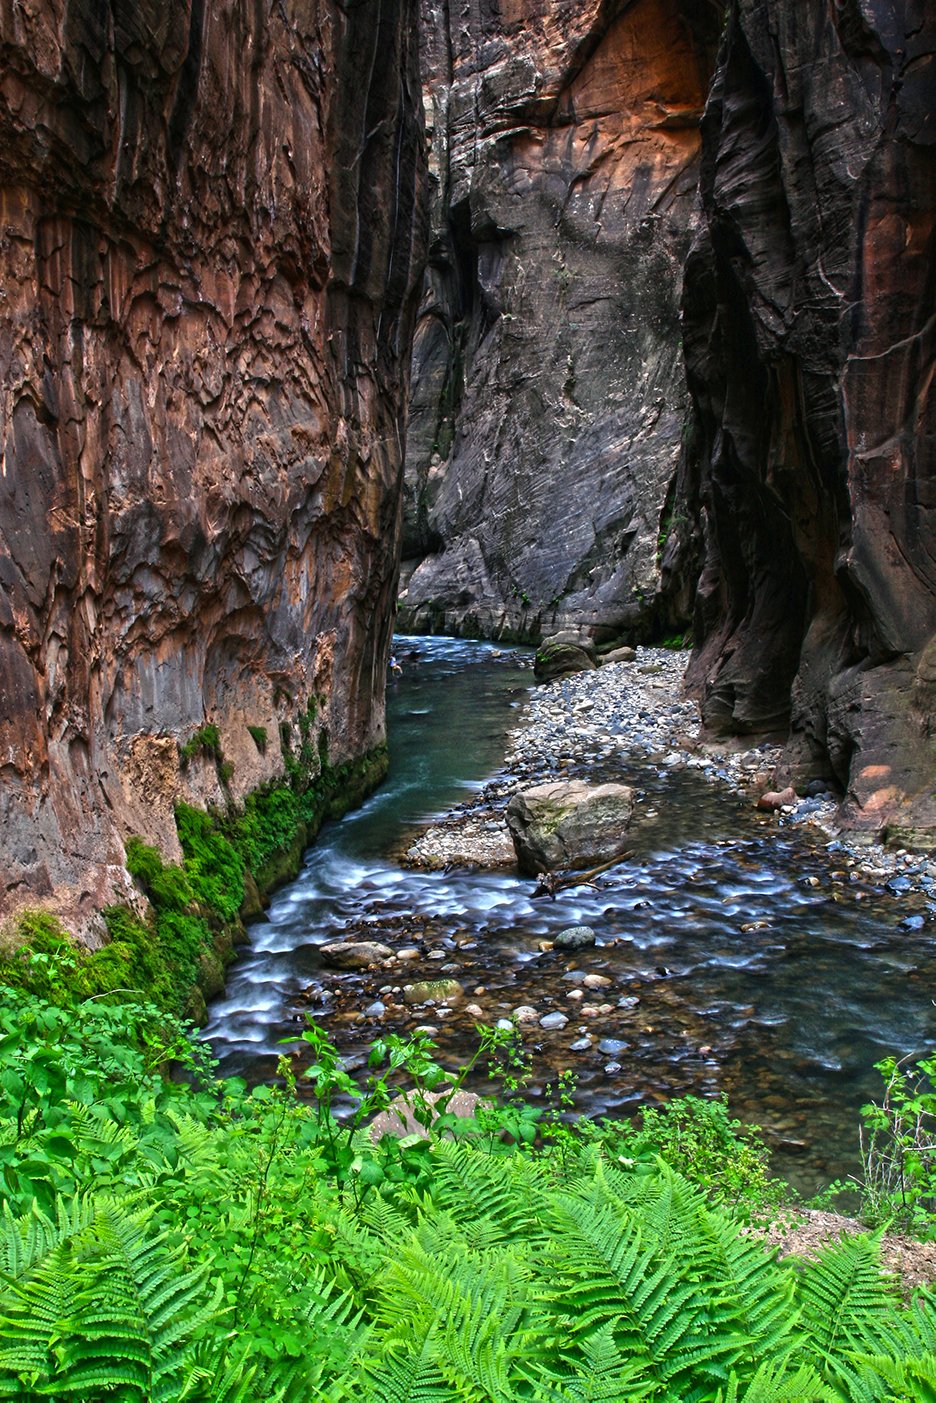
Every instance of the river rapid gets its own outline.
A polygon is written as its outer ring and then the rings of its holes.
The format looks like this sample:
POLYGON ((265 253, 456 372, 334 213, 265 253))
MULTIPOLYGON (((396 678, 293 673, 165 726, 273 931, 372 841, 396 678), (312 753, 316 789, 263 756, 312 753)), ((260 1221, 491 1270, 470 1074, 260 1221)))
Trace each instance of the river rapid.
MULTIPOLYGON (((535 883, 510 871, 415 871, 401 859, 415 828, 456 804, 477 809, 497 827, 497 807, 516 784, 541 778, 522 757, 503 773, 507 732, 520 724, 532 678, 529 655, 468 640, 399 639, 404 671, 388 688, 389 776, 364 806, 323 830, 296 879, 275 894, 264 919, 256 923, 204 1030, 225 1075, 271 1078, 281 1046, 311 1015, 330 1033, 353 1068, 379 1031, 433 1027, 444 1060, 455 1066, 473 1051, 478 1010, 489 1024, 526 1005, 538 1013, 523 1035, 534 1060, 533 1096, 567 1066, 576 1071, 578 1110, 617 1117, 688 1091, 707 1096, 725 1091, 736 1114, 763 1127, 777 1170, 807 1194, 856 1169, 858 1109, 879 1088, 873 1065, 882 1055, 925 1052, 934 1038, 936 959, 928 935, 929 907, 921 898, 922 930, 907 931, 905 903, 826 834, 764 820, 733 788, 656 752, 646 735, 611 737, 620 743, 544 757, 550 772, 632 784, 639 794, 628 858, 587 885, 562 889, 554 901, 534 895, 535 883), (344 937, 378 940, 400 954, 385 966, 358 972, 336 972, 321 958, 321 946, 344 937), (466 992, 450 1009, 405 1005, 406 982, 456 978, 466 992), (594 929, 598 944, 574 953, 548 947, 557 933, 579 923, 594 929), (569 1018, 562 1030, 543 1030, 537 1018, 559 1010, 569 1018), (582 983, 588 973, 607 981, 597 992, 582 983)), ((578 696, 588 677, 569 683, 578 696)))

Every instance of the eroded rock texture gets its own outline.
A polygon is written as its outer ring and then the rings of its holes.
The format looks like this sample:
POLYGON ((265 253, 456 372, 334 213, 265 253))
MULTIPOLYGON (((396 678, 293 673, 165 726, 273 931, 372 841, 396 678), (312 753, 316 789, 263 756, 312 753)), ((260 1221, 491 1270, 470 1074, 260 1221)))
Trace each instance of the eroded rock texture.
POLYGON ((0 0, 0 827, 3 833, 0 917, 21 904, 54 903, 79 928, 92 910, 125 891, 122 836, 134 830, 174 851, 173 799, 223 802, 217 765, 197 755, 182 772, 178 747, 206 721, 219 726, 234 799, 282 769, 277 730, 316 694, 333 761, 364 751, 383 737, 383 681, 395 576, 405 366, 420 259, 421 120, 414 6, 407 0, 344 7, 335 0, 286 0, 286 4, 145 0, 0 0), (266 728, 270 743, 261 747, 246 727, 266 728))
POLYGON ((677 317, 683 265, 696 213, 700 119, 722 8, 709 0, 469 0, 465 5, 424 0, 426 101, 432 126, 433 241, 416 342, 408 451, 405 555, 424 558, 409 581, 401 617, 404 625, 534 638, 570 623, 638 630, 686 609, 686 593, 660 598, 660 564, 684 526, 670 492, 679 461, 687 400, 677 317))
POLYGON ((936 833, 936 474, 933 378, 936 361, 936 12, 927 0, 734 0, 703 127, 702 191, 707 227, 688 260, 685 289, 686 353, 696 412, 695 472, 686 495, 703 523, 705 562, 696 617, 697 650, 692 670, 706 723, 715 731, 793 730, 785 778, 834 777, 847 789, 844 816, 854 826, 925 839, 936 833))

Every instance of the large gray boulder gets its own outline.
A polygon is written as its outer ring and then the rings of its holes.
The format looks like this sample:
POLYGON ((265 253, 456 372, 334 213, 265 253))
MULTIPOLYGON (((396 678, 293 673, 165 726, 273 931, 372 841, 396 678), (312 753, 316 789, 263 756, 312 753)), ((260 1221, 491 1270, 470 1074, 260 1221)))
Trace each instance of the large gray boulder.
POLYGON ((514 795, 507 806, 506 819, 513 841, 521 871, 530 875, 563 868, 583 869, 612 860, 623 853, 634 806, 633 793, 628 786, 610 783, 595 786, 575 780, 541 785, 514 795))
POLYGON ((538 681, 546 681, 572 673, 587 670, 594 670, 597 666, 595 649, 587 639, 566 634, 553 635, 543 640, 537 649, 534 659, 534 674, 538 681))

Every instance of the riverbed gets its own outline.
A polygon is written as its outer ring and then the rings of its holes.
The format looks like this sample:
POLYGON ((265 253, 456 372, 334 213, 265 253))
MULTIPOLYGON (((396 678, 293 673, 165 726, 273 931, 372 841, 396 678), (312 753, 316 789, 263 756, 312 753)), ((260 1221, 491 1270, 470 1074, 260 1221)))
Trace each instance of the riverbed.
POLYGON ((323 830, 296 880, 278 892, 231 973, 225 997, 212 1007, 206 1033, 225 1074, 271 1077, 282 1044, 310 1015, 327 1028, 352 1066, 381 1031, 432 1027, 444 1061, 461 1062, 475 1044, 474 1025, 535 1011, 523 1034, 534 1064, 533 1095, 567 1066, 578 1078, 577 1107, 591 1114, 625 1115, 683 1092, 727 1095, 737 1115, 762 1125, 778 1170, 808 1193, 856 1168, 858 1110, 878 1088, 872 1063, 888 1053, 923 1052, 933 1044, 936 965, 928 933, 929 911, 921 896, 922 929, 904 930, 908 910, 889 867, 857 858, 823 828, 756 812, 738 777, 768 762, 768 754, 718 764, 683 749, 693 709, 665 690, 666 658, 640 655, 616 695, 650 697, 632 710, 613 707, 600 725, 589 702, 589 673, 536 691, 539 720, 532 725, 530 655, 481 643, 435 638, 399 641, 404 675, 392 679, 387 700, 391 766, 386 783, 361 809, 323 830), (624 781, 639 793, 628 858, 587 885, 566 888, 551 901, 512 869, 426 871, 406 865, 403 855, 421 825, 461 804, 495 839, 507 794, 547 773, 624 781), (347 937, 380 941, 394 953, 381 968, 336 972, 320 957, 322 945, 347 937), (406 1004, 405 984, 434 978, 457 980, 463 992, 450 1006, 406 1004), (574 954, 551 947, 558 932, 581 923, 595 930, 597 945, 574 954), (543 1029, 539 1020, 552 1012, 568 1019, 560 1029, 543 1029))

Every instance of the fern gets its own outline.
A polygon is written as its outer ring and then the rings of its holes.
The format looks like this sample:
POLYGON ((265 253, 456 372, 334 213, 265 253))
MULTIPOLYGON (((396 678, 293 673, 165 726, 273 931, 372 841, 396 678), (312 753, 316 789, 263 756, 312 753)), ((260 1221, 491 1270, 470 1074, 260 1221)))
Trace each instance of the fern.
MULTIPOLYGON (((557 1195, 550 1209, 551 1251, 558 1277, 554 1300, 556 1308, 565 1312, 572 1337, 589 1334, 613 1322, 615 1343, 628 1361, 638 1362, 657 1383, 677 1397, 690 1378, 722 1380, 748 1340, 737 1332, 723 1304, 719 1283, 707 1285, 691 1269, 691 1255, 658 1252, 652 1232, 652 1216, 645 1239, 643 1215, 626 1212, 614 1198, 601 1200, 605 1189, 599 1172, 588 1196, 557 1195)), ((695 1205, 691 1198, 688 1222, 668 1228, 667 1240, 690 1243, 695 1205)), ((668 1197, 672 1208, 671 1175, 657 1182, 657 1193, 668 1197)))
POLYGON ((882 1276, 879 1263, 879 1237, 857 1236, 845 1238, 837 1245, 824 1251, 815 1262, 807 1263, 798 1282, 796 1295, 802 1306, 802 1321, 807 1338, 830 1381, 841 1375, 852 1355, 888 1352, 889 1332, 883 1323, 893 1317, 897 1299, 893 1279, 882 1276))
POLYGON ((810 1366, 802 1365, 791 1370, 785 1363, 768 1360, 760 1366, 746 1386, 733 1376, 724 1397, 719 1391, 718 1403, 841 1403, 841 1395, 824 1384, 818 1374, 810 1366))
POLYGON ((90 1397, 118 1387, 150 1403, 168 1403, 178 1397, 184 1373, 186 1347, 194 1333, 217 1313, 219 1295, 206 1292, 206 1268, 186 1270, 185 1250, 165 1233, 147 1236, 149 1216, 108 1202, 84 1200, 60 1205, 55 1223, 31 1213, 19 1220, 6 1219, 2 1259, 17 1269, 4 1275, 0 1304, 0 1379, 8 1397, 28 1386, 36 1396, 90 1397))

